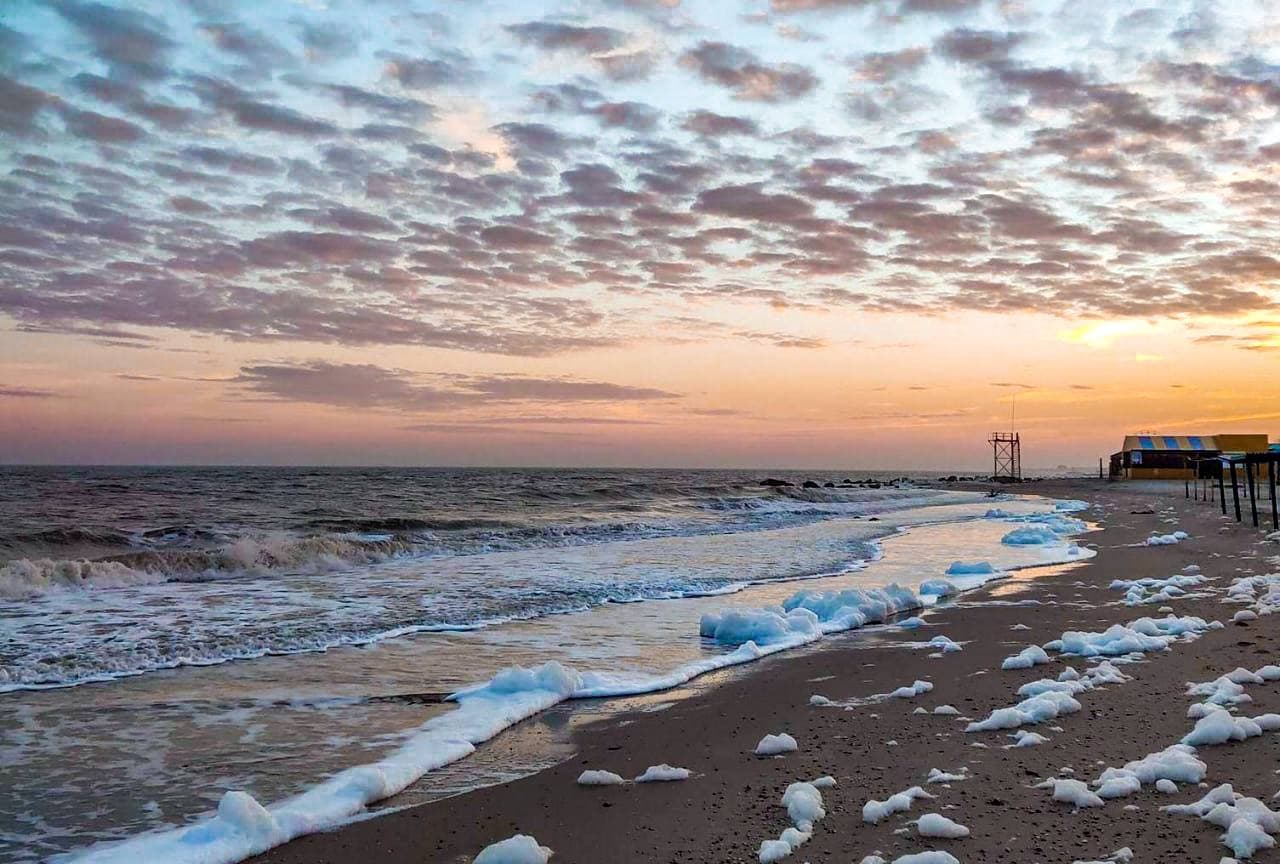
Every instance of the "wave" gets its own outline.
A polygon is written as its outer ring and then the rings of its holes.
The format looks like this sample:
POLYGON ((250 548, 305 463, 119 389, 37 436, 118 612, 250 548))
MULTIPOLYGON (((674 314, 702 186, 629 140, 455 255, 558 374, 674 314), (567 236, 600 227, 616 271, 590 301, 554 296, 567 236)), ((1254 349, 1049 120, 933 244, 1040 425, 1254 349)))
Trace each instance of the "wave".
POLYGON ((52 592, 110 589, 175 582, 194 582, 266 573, 280 570, 317 572, 383 561, 415 551, 416 543, 396 537, 361 537, 332 535, 304 537, 265 534, 240 538, 215 549, 151 549, 113 555, 98 559, 21 558, 0 564, 0 599, 24 599, 52 592))
POLYGON ((519 523, 507 520, 484 518, 425 518, 401 516, 367 518, 317 518, 305 523, 305 527, 321 527, 352 532, 378 532, 462 531, 480 529, 498 529, 518 527, 519 523))

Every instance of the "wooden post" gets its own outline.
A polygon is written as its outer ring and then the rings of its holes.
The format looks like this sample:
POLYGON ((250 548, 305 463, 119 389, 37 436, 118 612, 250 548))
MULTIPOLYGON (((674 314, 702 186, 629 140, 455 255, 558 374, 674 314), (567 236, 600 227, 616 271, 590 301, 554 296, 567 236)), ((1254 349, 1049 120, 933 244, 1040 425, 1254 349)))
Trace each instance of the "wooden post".
POLYGON ((1224 469, 1221 461, 1219 461, 1218 488, 1221 511, 1223 515, 1227 514, 1224 483, 1224 469))
POLYGON ((1280 530, 1280 513, 1278 513, 1277 496, 1277 469, 1280 468, 1280 458, 1269 462, 1268 467, 1269 487, 1273 529, 1280 530))
MULTIPOLYGON (((1253 464, 1247 455, 1245 458, 1245 467, 1246 481, 1250 489, 1254 491, 1255 481, 1253 464)), ((1258 526, 1257 499, 1256 494, 1249 494, 1252 524, 1256 529, 1258 526)))
POLYGON ((1231 479, 1235 517, 1238 522, 1242 521, 1241 509, 1238 484, 1237 479, 1237 471, 1235 461, 1229 463, 1231 479))

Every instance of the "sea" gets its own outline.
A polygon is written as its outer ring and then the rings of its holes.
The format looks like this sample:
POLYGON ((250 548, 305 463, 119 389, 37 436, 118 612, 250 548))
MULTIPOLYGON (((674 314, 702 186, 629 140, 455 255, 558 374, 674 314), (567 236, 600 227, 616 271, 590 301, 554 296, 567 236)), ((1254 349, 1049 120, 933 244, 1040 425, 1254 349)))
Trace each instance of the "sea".
POLYGON ((1087 527, 1069 515, 1083 504, 956 489, 933 472, 528 469, 0 467, 0 861, 234 861, 300 833, 517 777, 568 756, 575 725, 623 707, 658 710, 703 685, 701 675, 861 626, 891 627, 913 607, 901 597, 937 602, 918 588, 928 580, 950 579, 959 590, 1020 569, 1080 560, 1093 553, 1073 538, 1087 527), (1047 529, 1039 543, 1002 543, 1012 529, 1031 523, 1047 529), (960 576, 952 562, 991 564, 960 576), (740 627, 715 630, 728 611, 740 627))

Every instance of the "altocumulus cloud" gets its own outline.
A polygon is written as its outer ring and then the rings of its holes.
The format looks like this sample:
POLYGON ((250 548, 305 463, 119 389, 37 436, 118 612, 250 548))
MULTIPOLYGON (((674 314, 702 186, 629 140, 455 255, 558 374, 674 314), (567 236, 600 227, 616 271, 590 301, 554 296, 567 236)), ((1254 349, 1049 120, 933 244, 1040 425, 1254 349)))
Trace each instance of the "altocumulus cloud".
POLYGON ((315 360, 304 363, 263 363, 244 366, 229 383, 242 392, 242 398, 311 403, 349 408, 373 408, 420 412, 521 403, 607 403, 680 399, 682 394, 651 388, 569 378, 539 378, 519 375, 451 376, 426 376, 406 370, 386 368, 370 364, 346 364, 315 360))
MULTIPOLYGON (((1280 294, 1274 116, 1280 100, 1271 0, 1216 4, 1172 0, 1138 11, 1040 0, 1004 5, 966 0, 771 0, 769 14, 721 21, 699 4, 664 2, 443 4, 414 0, 370 0, 357 27, 336 8, 246 2, 152 4, 146 12, 123 0, 56 0, 16 6, 0 29, 0 314, 17 328, 77 335, 158 328, 244 340, 425 347, 534 357, 661 338, 758 338, 735 326, 721 331, 725 306, 900 313, 1041 311, 1064 317, 1147 317, 1153 312, 1227 317, 1275 309, 1280 294), (669 308, 698 310, 669 325, 669 308)), ((512 383, 443 384, 375 368, 335 371, 350 399, 431 407, 515 396, 512 383)), ((244 392, 330 400, 305 382, 308 367, 243 375, 244 392)), ((806 337, 780 333, 762 343, 821 348, 806 337)), ((1223 343, 1249 350, 1272 350, 1274 339, 1244 338, 1223 343)))

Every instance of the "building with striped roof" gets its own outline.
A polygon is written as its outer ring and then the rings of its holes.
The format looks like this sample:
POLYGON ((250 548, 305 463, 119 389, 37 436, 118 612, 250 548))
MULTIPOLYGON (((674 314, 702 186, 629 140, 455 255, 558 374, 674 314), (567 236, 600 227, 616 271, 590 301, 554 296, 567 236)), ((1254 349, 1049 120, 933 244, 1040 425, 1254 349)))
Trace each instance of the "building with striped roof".
POLYGON ((1194 479, 1198 477, 1216 477, 1218 472, 1217 462, 1219 457, 1268 452, 1270 446, 1267 434, 1168 435, 1152 434, 1126 435, 1121 450, 1111 456, 1110 476, 1114 479, 1194 479))

